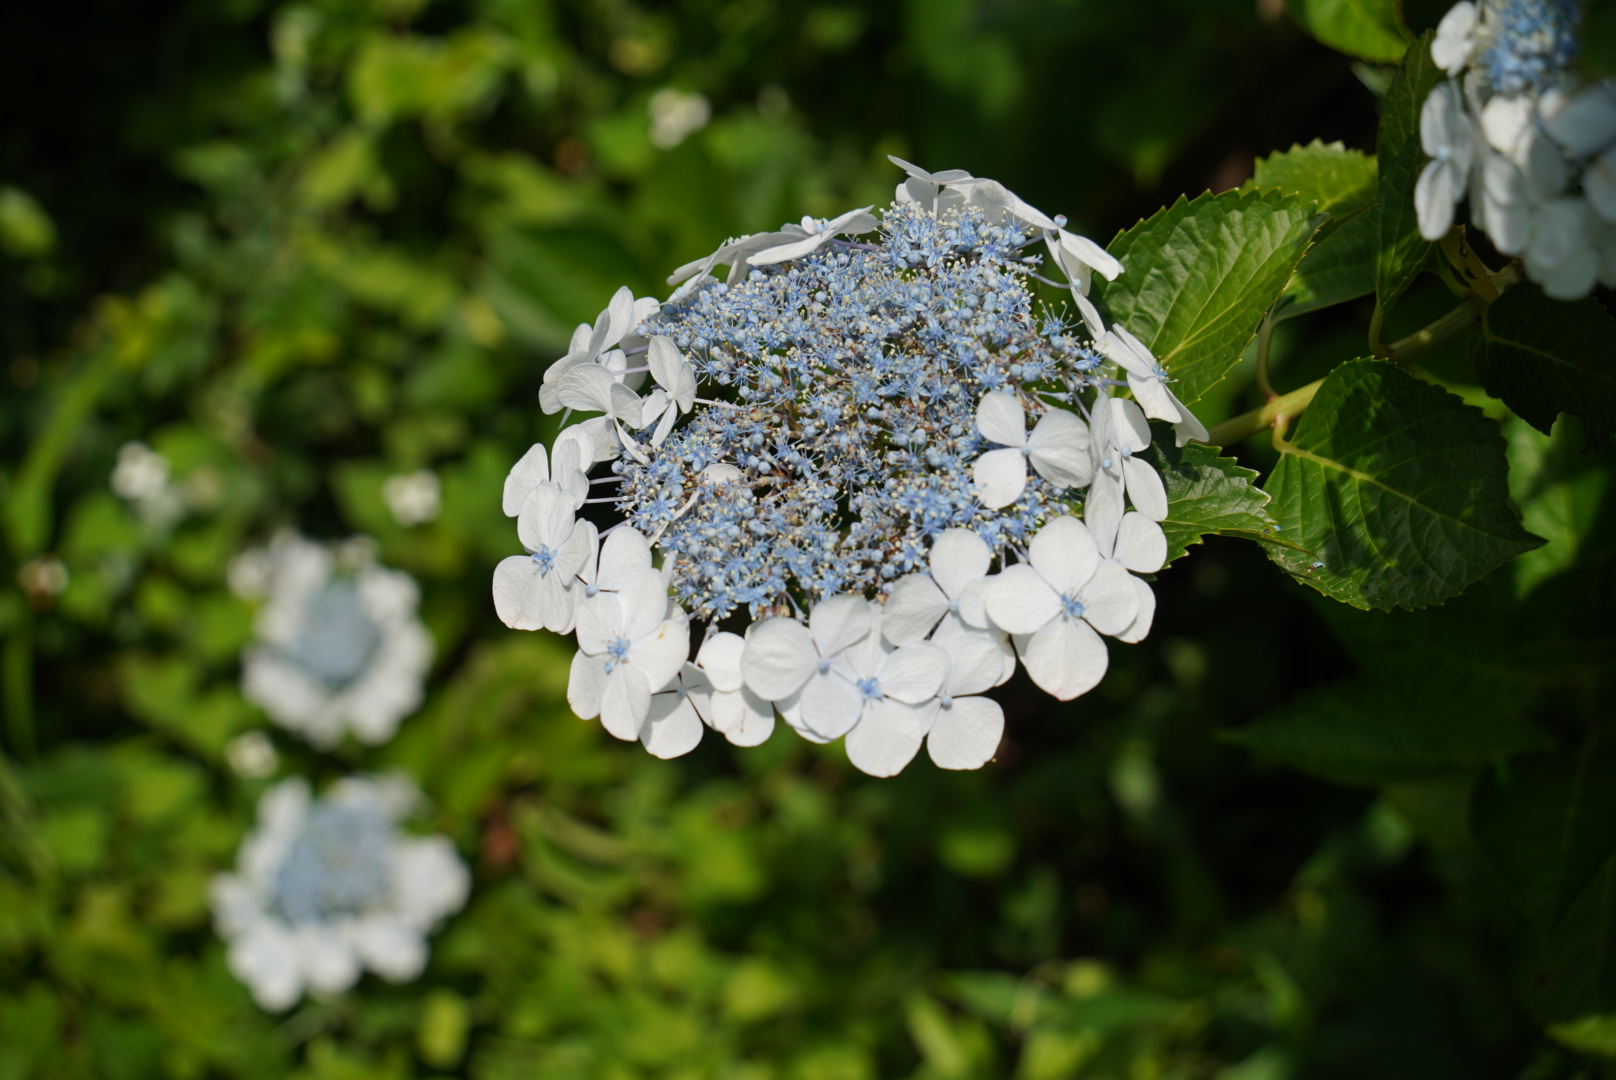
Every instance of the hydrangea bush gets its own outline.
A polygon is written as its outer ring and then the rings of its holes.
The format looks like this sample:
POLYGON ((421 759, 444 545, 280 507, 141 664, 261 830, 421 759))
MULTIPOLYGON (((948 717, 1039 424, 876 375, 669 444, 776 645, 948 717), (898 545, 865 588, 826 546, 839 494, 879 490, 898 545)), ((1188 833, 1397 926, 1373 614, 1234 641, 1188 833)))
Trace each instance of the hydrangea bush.
POLYGON ((578 326, 569 352, 546 372, 543 409, 595 414, 525 453, 506 480, 503 505, 528 553, 499 564, 493 598, 507 626, 578 634, 568 695, 575 712, 665 758, 689 752, 710 726, 741 746, 768 738, 776 714, 814 743, 845 738, 850 761, 873 776, 896 775, 924 745, 942 768, 978 768, 993 756, 1005 728, 1002 709, 983 694, 1011 677, 1018 656, 1037 686, 1063 701, 1092 690, 1108 666, 1104 636, 1135 643, 1148 634, 1156 599, 1143 577, 1163 567, 1169 506, 1161 477, 1137 455, 1152 442, 1147 416, 1174 424, 1179 444, 1208 434, 1170 388, 1170 377, 1142 343, 1121 325, 1108 329, 1088 295, 1095 272, 1112 280, 1125 270, 1116 259, 995 183, 955 170, 935 175, 895 159, 910 174, 879 221, 867 208, 737 239, 669 277, 678 290, 663 304, 621 290, 594 324, 578 326), (1067 292, 1071 307, 1039 304, 1038 280, 1067 292))

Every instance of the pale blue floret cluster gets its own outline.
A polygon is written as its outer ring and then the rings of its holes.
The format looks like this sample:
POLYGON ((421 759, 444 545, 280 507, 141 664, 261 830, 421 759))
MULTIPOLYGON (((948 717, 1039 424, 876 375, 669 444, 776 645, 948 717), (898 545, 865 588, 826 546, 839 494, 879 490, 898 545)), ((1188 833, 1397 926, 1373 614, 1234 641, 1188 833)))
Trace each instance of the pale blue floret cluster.
POLYGON ((1492 92, 1508 95, 1528 93, 1540 94, 1556 85, 1578 56, 1577 32, 1581 18, 1581 0, 1489 0, 1489 15, 1493 31, 1476 60, 1476 65, 1492 92))
POLYGON ((379 807, 368 804, 321 803, 313 807, 275 875, 271 900, 272 910, 293 925, 330 923, 339 919, 354 917, 385 900, 392 889, 393 822, 379 807))
POLYGON ((1101 359, 1061 313, 1037 308, 1029 287, 1040 260, 1025 250, 1038 236, 1012 219, 991 225, 979 209, 967 205, 935 217, 926 207, 899 204, 888 210, 875 243, 835 241, 787 263, 756 268, 734 286, 711 280, 667 303, 640 331, 668 336, 687 354, 699 384, 732 401, 700 408, 643 462, 625 454, 615 464, 626 518, 675 560, 672 585, 679 601, 701 617, 722 618, 745 606, 755 616, 847 592, 874 595, 900 576, 924 567, 931 539, 950 528, 971 528, 997 553, 1024 541, 1052 514, 1074 512, 1077 491, 1060 492, 1034 474, 1020 498, 1001 509, 986 508, 972 486, 972 464, 990 446, 979 434, 974 414, 986 391, 1019 388, 1076 407, 1078 391, 1098 385, 1101 359), (741 483, 702 483, 701 471, 717 463, 734 464, 744 474, 741 483))
POLYGON ((369 666, 382 641, 382 630, 365 609, 356 584, 350 579, 333 576, 305 602, 305 631, 279 651, 282 656, 326 688, 339 690, 353 683, 369 666))

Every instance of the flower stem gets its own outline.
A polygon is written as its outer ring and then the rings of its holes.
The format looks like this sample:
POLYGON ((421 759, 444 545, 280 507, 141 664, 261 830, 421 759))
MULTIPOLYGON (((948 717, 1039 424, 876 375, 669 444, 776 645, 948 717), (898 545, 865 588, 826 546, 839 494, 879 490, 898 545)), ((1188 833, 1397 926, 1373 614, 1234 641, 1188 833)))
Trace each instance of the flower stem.
POLYGON ((1274 322, 1272 308, 1264 318, 1259 331, 1257 342, 1256 367, 1256 380, 1258 388, 1265 398, 1270 400, 1276 397, 1269 375, 1269 358, 1274 322))
POLYGON ((1385 348, 1385 355, 1399 363, 1405 363, 1429 351, 1464 332, 1479 319, 1485 303, 1473 294, 1461 304, 1429 325, 1385 348))
POLYGON ((1226 446, 1275 425, 1276 421, 1288 421, 1304 412, 1324 381, 1322 378, 1287 394, 1275 396, 1260 408, 1228 420, 1212 429, 1207 440, 1211 445, 1226 446))

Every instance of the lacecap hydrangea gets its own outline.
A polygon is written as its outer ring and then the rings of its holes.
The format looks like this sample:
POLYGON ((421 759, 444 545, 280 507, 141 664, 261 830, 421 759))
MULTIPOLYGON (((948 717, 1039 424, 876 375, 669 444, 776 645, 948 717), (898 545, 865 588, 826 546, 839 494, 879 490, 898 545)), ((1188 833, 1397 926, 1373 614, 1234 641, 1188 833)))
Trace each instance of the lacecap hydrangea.
POLYGON ((217 930, 228 943, 227 964, 264 1009, 279 1012, 293 1005, 306 991, 329 996, 351 988, 367 968, 393 983, 411 981, 423 971, 428 955, 426 936, 439 922, 465 905, 471 877, 447 837, 404 834, 398 825, 419 807, 420 795, 411 782, 399 776, 345 778, 317 799, 302 778, 291 778, 265 791, 258 804, 257 826, 240 845, 237 872, 216 876, 209 891, 217 930))
POLYGON ((1431 45, 1431 60, 1451 77, 1434 88, 1423 104, 1419 126, 1423 148, 1430 158, 1416 184, 1415 199, 1421 234, 1428 240, 1439 240, 1452 226, 1456 204, 1468 198, 1471 223, 1485 232, 1500 253, 1520 259, 1527 276, 1552 297, 1571 300, 1588 294, 1596 282, 1616 287, 1616 78, 1587 79, 1581 71, 1578 42, 1584 9, 1580 0, 1463 0, 1447 12, 1431 45))
POLYGON ((933 174, 897 161, 910 174, 879 218, 868 208, 734 240, 668 279, 678 289, 663 303, 621 290, 593 325, 579 325, 567 354, 544 374, 542 411, 589 415, 525 454, 508 475, 503 499, 526 553, 505 559, 493 575, 494 604, 509 627, 577 635, 567 697, 576 712, 665 758, 690 751, 709 726, 740 746, 768 739, 778 717, 814 743, 843 738, 850 761, 871 775, 895 775, 925 746, 937 766, 976 769, 993 757, 1005 726, 1001 707, 986 695, 1023 665, 1037 686, 1063 701, 1091 690, 1107 670, 1107 637, 1133 643, 1148 633, 1156 601, 1143 576, 1163 567, 1168 500, 1161 478, 1143 458, 1154 418, 1174 424, 1179 442, 1206 436, 1149 350, 1122 326, 1106 327, 1088 295, 1094 273, 1112 279, 1124 269, 1114 258, 994 182, 956 171, 933 174), (1070 306, 1036 303, 1034 279, 1066 289, 1070 306))

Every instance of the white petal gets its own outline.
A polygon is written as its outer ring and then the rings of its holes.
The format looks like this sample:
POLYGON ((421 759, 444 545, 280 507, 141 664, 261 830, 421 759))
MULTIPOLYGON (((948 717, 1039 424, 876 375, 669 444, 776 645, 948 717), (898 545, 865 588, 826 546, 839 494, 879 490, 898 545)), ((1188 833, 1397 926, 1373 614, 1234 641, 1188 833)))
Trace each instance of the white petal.
POLYGON ((470 890, 470 874, 456 852, 453 843, 445 836, 401 837, 394 849, 393 894, 395 911, 411 925, 424 931, 464 906, 470 890))
POLYGON ((803 724, 827 740, 835 739, 850 730, 858 721, 865 702, 857 688, 836 672, 816 672, 803 685, 799 698, 799 707, 803 724))
POLYGON ((536 588, 536 606, 545 629, 558 634, 568 634, 574 629, 581 592, 570 589, 558 572, 553 570, 550 574, 543 576, 536 588))
POLYGON ((742 659, 743 676, 747 686, 765 700, 777 702, 796 693, 816 669, 819 656, 809 629, 793 619, 774 618, 755 625, 746 641, 742 659))
POLYGON ((925 638, 949 608, 949 600, 928 574, 913 574, 900 579, 893 587, 882 609, 882 634, 894 645, 903 645, 925 638))
POLYGON ((1585 156, 1602 150, 1616 139, 1616 80, 1605 79, 1573 94, 1552 90, 1541 98, 1539 113, 1544 129, 1575 156, 1585 156))
POLYGON ((531 490, 526 497, 518 514, 518 535, 521 543, 532 552, 542 548, 559 549, 570 536, 573 528, 574 515, 567 496, 558 486, 546 483, 531 490))
POLYGON ((624 635, 626 619, 618 594, 601 593, 582 602, 576 614, 576 626, 577 638, 581 651, 591 655, 603 655, 613 642, 624 635))
POLYGON ((603 727, 616 738, 626 741, 638 740, 641 727, 646 721, 651 701, 651 689, 646 677, 632 664, 619 663, 605 677, 605 685, 601 700, 600 716, 603 727))
POLYGON ((1092 689, 1103 677, 1109 662, 1104 642, 1086 621, 1061 618, 1054 620, 1024 641, 1018 640, 1023 663, 1035 684, 1059 700, 1070 700, 1092 689))
POLYGON ((322 925, 303 925, 293 930, 294 952, 297 964, 312 991, 325 995, 333 995, 346 990, 356 983, 361 973, 359 957, 351 945, 333 928, 322 925))
POLYGON ((1014 503, 1024 491, 1027 477, 1026 457, 1019 448, 1005 448, 990 451, 978 458, 973 467, 973 480, 977 497, 987 507, 997 509, 1014 503))
POLYGON ((1448 163, 1434 160, 1425 166, 1416 183, 1414 197, 1420 233, 1426 240, 1440 240, 1452 227, 1455 203, 1464 190, 1456 184, 1456 173, 1448 163))
POLYGON ((303 992, 304 982, 291 934, 278 923, 265 919, 229 943, 227 961, 230 971, 247 986, 258 1004, 268 1012, 281 1012, 293 1005, 303 992))
POLYGON ((1588 165, 1583 173, 1582 182, 1584 193, 1590 204, 1606 222, 1616 224, 1616 147, 1588 165))
POLYGON ((935 696, 948 673, 949 667, 948 655, 941 649, 929 644, 917 642, 897 649, 886 656, 878 672, 878 682, 881 693, 888 698, 910 704, 919 704, 935 696))
POLYGON ((1123 467, 1127 497, 1137 511, 1157 522, 1167 519, 1168 503, 1164 485, 1160 476, 1152 466, 1139 458, 1129 457, 1123 460, 1123 467))
POLYGON ((1015 394, 999 391, 986 393, 979 404, 976 414, 977 427, 982 436, 991 442, 1005 446, 1018 448, 1026 444, 1025 409, 1015 394))
POLYGON ((1007 644, 1003 634, 967 628, 956 620, 949 620, 939 627, 931 642, 948 655, 948 673, 940 692, 953 697, 980 693, 998 684, 1003 672, 1003 654, 1007 644))
POLYGON ((1133 623, 1138 611, 1138 596, 1132 583, 1132 576, 1116 562, 1107 560, 1100 564, 1093 577, 1081 590, 1080 598, 1084 606, 1083 617, 1100 633, 1110 635, 1122 633, 1133 623))
POLYGON ((857 726, 848 734, 845 746, 849 760, 862 771, 872 776, 887 777, 896 775, 913 759, 926 735, 923 709, 893 701, 872 701, 867 706, 857 726))
POLYGON ((1511 154, 1533 118, 1534 102, 1531 97, 1497 95, 1491 99, 1483 109, 1480 118, 1481 129, 1488 144, 1500 153, 1511 154))
POLYGON ((373 913, 360 918, 349 930, 347 936, 366 967, 393 983, 409 982, 419 976, 424 969, 427 958, 427 949, 422 933, 390 913, 373 913))
POLYGON ((605 313, 608 320, 608 327, 604 344, 610 346, 618 344, 634 327, 633 317, 635 306, 632 291, 626 286, 622 286, 614 294, 605 313))
POLYGON ((534 631, 543 629, 544 623, 539 605, 539 587, 543 576, 529 555, 507 557, 497 565, 493 578, 493 598, 498 616, 507 626, 515 629, 534 631))
POLYGON ((987 629, 993 625, 986 608, 991 578, 984 576, 968 583, 957 598, 958 617, 962 622, 974 628, 987 629))
MULTIPOLYGON (((626 583, 617 595, 624 614, 624 633, 632 642, 656 631, 667 615, 668 603, 667 579, 657 570, 648 570, 626 583)), ((598 595, 595 600, 604 598, 598 595)))
POLYGON ((1133 623, 1122 633, 1115 635, 1117 640, 1129 643, 1136 643, 1143 640, 1148 634, 1151 628, 1156 605, 1154 594, 1148 583, 1137 577, 1130 577, 1139 598, 1138 612, 1133 623))
POLYGON ((1431 47, 1432 60, 1450 75, 1456 75, 1468 64, 1474 41, 1474 32, 1479 17, 1475 5, 1468 0, 1461 0, 1446 13, 1438 25, 1436 35, 1431 47))
POLYGON ((575 523, 566 541, 556 555, 551 573, 569 588, 588 564, 594 560, 598 535, 595 525, 588 520, 580 520, 575 523))
POLYGON ((775 723, 773 707, 750 691, 744 689, 732 692, 714 692, 709 695, 693 694, 693 699, 704 718, 733 745, 747 747, 759 745, 771 736, 775 723))
POLYGON ((1160 377, 1154 375, 1140 376, 1130 372, 1127 379, 1129 388, 1147 416, 1177 424, 1184 417, 1177 406, 1176 400, 1160 377))
POLYGON ((734 633, 720 632, 707 639, 698 650, 696 664, 704 671, 716 690, 727 693, 739 691, 743 685, 742 660, 747 640, 734 633))
POLYGON ((1096 306, 1084 295, 1074 289, 1072 295, 1091 337, 1097 340, 1107 332, 1103 321, 1096 306))
POLYGON ((651 549, 646 537, 625 523, 612 529, 601 544, 598 567, 593 581, 600 590, 619 591, 653 567, 651 549))
POLYGON ((1173 406, 1180 414, 1180 419, 1174 423, 1175 446, 1182 447, 1192 440, 1205 443, 1209 440, 1209 431, 1193 413, 1169 389, 1168 394, 1173 406))
POLYGON ((1029 564, 1015 564, 989 580, 991 584, 987 595, 986 612, 995 625, 1009 633, 1033 633, 1057 617, 1061 610, 1061 598, 1029 564))
POLYGON ((1090 453, 1090 433, 1079 418, 1067 411, 1051 408, 1041 417, 1028 439, 1031 463, 1041 476, 1057 488, 1086 486, 1092 477, 1093 465, 1090 453))
POLYGON ((1083 236, 1060 230, 1059 235, 1061 247, 1069 254, 1095 270, 1109 281, 1114 280, 1121 273, 1123 268, 1121 263, 1093 241, 1083 236))
POLYGON ((1167 548, 1165 534, 1158 524, 1142 513, 1129 513, 1123 517, 1119 531, 1114 557, 1123 566, 1138 573, 1153 573, 1161 569, 1166 562, 1167 548))
POLYGON ((596 412, 611 415, 613 411, 613 388, 619 385, 609 371, 597 364, 590 363, 578 366, 567 372, 560 380, 557 387, 557 400, 566 408, 584 412, 596 412))
POLYGON ((960 770, 980 768, 993 758, 1002 739, 1004 727, 1004 715, 1001 706, 994 700, 983 697, 956 697, 949 708, 939 708, 926 740, 929 755, 936 765, 944 769, 960 770))
POLYGON ((978 534, 969 529, 957 528, 943 531, 932 543, 929 562, 932 579, 947 597, 957 599, 966 585, 986 575, 992 560, 991 550, 978 534))
POLYGON ((699 744, 704 726, 690 698, 678 693, 656 694, 652 699, 647 721, 640 730, 640 741, 653 756, 663 759, 670 759, 688 753, 699 744))
POLYGON ((506 517, 515 517, 520 511, 527 493, 539 484, 549 480, 549 470, 546 449, 543 444, 535 443, 512 468, 505 481, 503 492, 502 507, 506 517))
POLYGON ((1156 368, 1155 359, 1147 347, 1122 326, 1116 326, 1096 340, 1096 347, 1107 357, 1117 363, 1128 373, 1141 376, 1150 376, 1156 368))
POLYGON ((606 675, 603 658, 580 651, 574 655, 570 665, 567 698, 569 705, 577 716, 583 719, 593 719, 599 715, 605 687, 606 675))
POLYGON ((871 630, 872 606, 863 597, 843 594, 831 597, 815 605, 810 613, 809 624, 814 644, 820 656, 830 657, 866 637, 871 630))
MULTIPOLYGON (((1038 574, 1057 593, 1064 594, 1081 586, 1091 577, 1101 560, 1096 543, 1086 526, 1076 518, 1063 515, 1047 521, 1029 543, 1029 561, 1038 574)), ((1013 629, 1000 623, 1003 628, 1013 633, 1028 631, 1013 629)))
POLYGON ((1151 435, 1147 419, 1143 411, 1135 401, 1117 398, 1108 398, 1111 437, 1116 447, 1136 454, 1150 445, 1151 435))
POLYGON ((660 687, 667 685, 681 669, 689 655, 689 624, 681 619, 664 621, 650 634, 633 640, 627 654, 629 664, 640 671, 649 686, 660 687))

